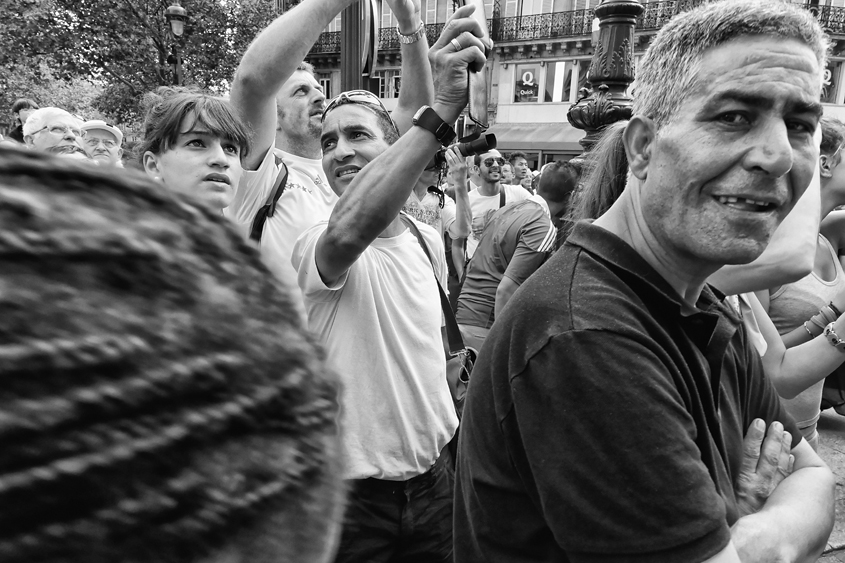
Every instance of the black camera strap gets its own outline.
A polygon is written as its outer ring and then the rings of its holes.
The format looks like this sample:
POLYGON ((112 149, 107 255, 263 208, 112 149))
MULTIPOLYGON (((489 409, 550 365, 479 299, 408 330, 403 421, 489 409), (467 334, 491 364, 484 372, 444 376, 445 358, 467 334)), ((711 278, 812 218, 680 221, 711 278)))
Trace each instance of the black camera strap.
POLYGON ((500 183, 499 200, 499 208, 501 208, 505 206, 506 202, 506 197, 504 185, 500 183))
POLYGON ((278 156, 274 155, 276 166, 282 165, 282 170, 279 170, 271 191, 271 197, 269 201, 259 209, 253 221, 250 231, 249 239, 260 242, 263 232, 263 228, 267 218, 272 217, 274 214, 277 202, 285 190, 288 176, 288 168, 278 156))
POLYGON ((434 273, 440 296, 441 306, 445 320, 447 337, 449 344, 450 354, 455 355, 466 349, 458 325, 447 296, 441 285, 434 269, 434 262, 427 246, 419 229, 409 217, 404 213, 400 213, 400 218, 405 224, 416 238, 429 261, 432 267, 432 272, 434 273))

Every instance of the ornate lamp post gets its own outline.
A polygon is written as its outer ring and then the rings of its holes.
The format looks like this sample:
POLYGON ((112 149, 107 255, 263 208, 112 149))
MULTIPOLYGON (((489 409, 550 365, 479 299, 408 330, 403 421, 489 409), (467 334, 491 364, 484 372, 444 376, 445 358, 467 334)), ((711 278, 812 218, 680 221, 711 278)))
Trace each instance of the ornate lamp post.
POLYGON ((586 136, 579 141, 585 152, 589 151, 599 138, 605 126, 631 117, 633 101, 625 92, 634 79, 634 61, 633 50, 636 19, 644 9, 639 0, 604 0, 594 11, 599 21, 599 34, 587 78, 593 90, 582 89, 577 103, 568 110, 568 120, 575 127, 586 131, 586 136))
POLYGON ((184 33, 184 26, 188 16, 186 9, 181 6, 177 0, 176 3, 168 7, 165 11, 165 18, 169 26, 169 30, 174 40, 171 53, 167 58, 167 62, 174 67, 173 84, 180 87, 183 83, 182 60, 179 48, 182 37, 184 33))

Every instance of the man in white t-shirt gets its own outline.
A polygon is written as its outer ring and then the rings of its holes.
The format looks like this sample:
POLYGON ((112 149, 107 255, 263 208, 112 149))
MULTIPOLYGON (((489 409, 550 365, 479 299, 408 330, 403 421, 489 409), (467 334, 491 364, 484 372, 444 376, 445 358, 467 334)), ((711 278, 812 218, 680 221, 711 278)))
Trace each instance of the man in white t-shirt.
MULTIPOLYGON (((293 246, 299 235, 314 224, 328 219, 337 200, 322 169, 320 140, 322 111, 325 105, 325 92, 315 77, 313 66, 302 61, 323 30, 341 11, 356 0, 316 0, 298 5, 275 20, 257 36, 245 54, 235 74, 230 101, 253 132, 251 152, 243 164, 246 169, 233 201, 224 213, 248 233, 260 208, 273 199, 275 181, 287 170, 286 187, 264 225, 260 244, 266 261, 273 272, 284 282, 296 286, 296 274, 290 263, 293 246)), ((426 62, 424 54, 402 61, 404 81, 394 118, 400 126, 409 127, 412 114, 423 102, 416 83, 416 65, 426 62)), ((416 8, 412 1, 404 8, 410 13, 416 8)), ((416 30, 400 29, 410 35, 416 30)))
POLYGON ((477 169, 480 181, 478 189, 469 192, 469 199, 472 216, 471 228, 466 247, 467 258, 471 258, 476 250, 485 226, 494 212, 506 204, 527 199, 531 194, 518 186, 505 185, 501 183, 501 169, 506 161, 497 150, 492 150, 483 154, 474 156, 475 169, 477 169))
MULTIPOLYGON (((470 17, 473 7, 458 8, 428 56, 431 62, 418 67, 423 93, 435 102, 418 110, 411 127, 402 137, 376 96, 361 92, 340 94, 325 109, 321 143, 324 169, 332 187, 340 198, 328 222, 315 225, 299 237, 291 258, 305 301, 310 327, 324 342, 329 364, 339 372, 343 383, 340 418, 350 493, 337 562, 414 560, 451 562, 452 548, 451 522, 453 463, 446 447, 459 424, 447 383, 438 283, 447 281, 442 238, 433 228, 399 214, 434 152, 455 137, 452 124, 466 103, 467 65, 484 64, 485 58, 478 23, 470 17), (438 78, 432 83, 432 67, 438 78)), ((402 61, 426 52, 424 33, 403 42, 402 61)))

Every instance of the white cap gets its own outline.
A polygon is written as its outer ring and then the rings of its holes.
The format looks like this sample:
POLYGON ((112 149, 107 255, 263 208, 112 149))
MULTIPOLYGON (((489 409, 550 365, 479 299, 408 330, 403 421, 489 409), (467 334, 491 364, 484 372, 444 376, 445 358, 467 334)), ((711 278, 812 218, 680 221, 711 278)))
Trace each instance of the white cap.
POLYGON ((114 126, 109 124, 102 120, 88 120, 80 127, 83 132, 94 129, 99 129, 107 131, 113 134, 117 141, 118 146, 122 145, 123 135, 121 130, 114 126))

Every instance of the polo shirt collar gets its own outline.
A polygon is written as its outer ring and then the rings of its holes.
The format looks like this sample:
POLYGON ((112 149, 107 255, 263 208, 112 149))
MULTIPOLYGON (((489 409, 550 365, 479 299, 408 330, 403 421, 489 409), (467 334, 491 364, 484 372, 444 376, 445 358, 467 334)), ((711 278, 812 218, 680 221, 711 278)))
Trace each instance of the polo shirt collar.
MULTIPOLYGON (((633 247, 611 232, 586 221, 579 221, 575 226, 572 232, 565 242, 565 245, 577 246, 638 278, 650 286, 667 300, 677 305, 680 311, 686 306, 676 291, 633 247)), ((699 312, 707 313, 724 312, 735 324, 740 322, 733 309, 722 304, 725 296, 715 288, 706 284, 695 306, 699 312)))

